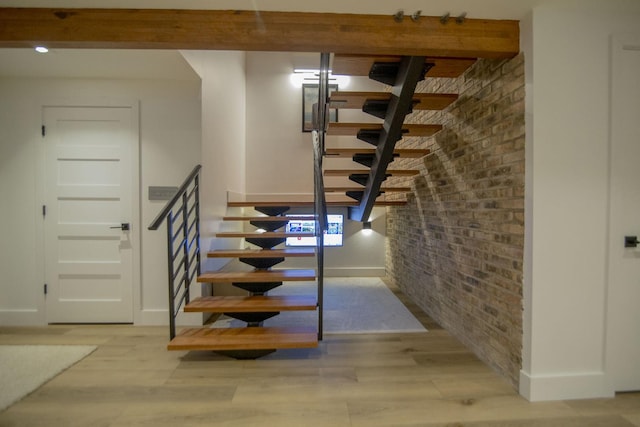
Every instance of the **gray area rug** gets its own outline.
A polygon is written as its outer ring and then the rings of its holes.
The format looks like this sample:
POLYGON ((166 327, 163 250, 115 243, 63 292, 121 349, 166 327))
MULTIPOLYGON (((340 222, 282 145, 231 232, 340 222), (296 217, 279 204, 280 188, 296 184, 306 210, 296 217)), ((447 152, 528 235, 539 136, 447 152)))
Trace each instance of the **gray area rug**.
MULTIPOLYGON (((395 296, 378 277, 345 277, 339 278, 331 277, 325 278, 324 291, 324 333, 374 333, 422 332, 427 331, 422 325, 395 296)), ((278 315, 264 322, 264 326, 317 325, 317 312, 282 312, 278 315)), ((269 295, 316 295, 316 282, 288 282, 283 285, 269 292, 269 295)), ((214 327, 242 327, 246 325, 244 322, 223 316, 211 325, 214 327)))
POLYGON ((88 355, 95 350, 97 346, 57 345, 1 345, 0 350, 0 412, 30 393, 49 380, 88 355))

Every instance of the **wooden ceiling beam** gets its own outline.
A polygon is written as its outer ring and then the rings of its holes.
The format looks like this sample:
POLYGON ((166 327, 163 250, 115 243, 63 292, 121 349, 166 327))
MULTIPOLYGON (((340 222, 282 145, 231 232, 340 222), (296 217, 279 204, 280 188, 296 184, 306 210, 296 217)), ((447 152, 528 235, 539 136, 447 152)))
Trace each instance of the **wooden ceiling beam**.
POLYGON ((477 58, 506 58, 515 56, 519 51, 519 25, 517 21, 468 19, 461 24, 453 22, 443 24, 438 17, 421 17, 417 22, 409 19, 397 23, 391 15, 372 15, 284 12, 269 12, 214 10, 120 9, 0 8, 0 47, 33 47, 38 44, 44 44, 51 48, 183 49, 320 52, 373 54, 378 55, 424 55, 438 57, 477 58))

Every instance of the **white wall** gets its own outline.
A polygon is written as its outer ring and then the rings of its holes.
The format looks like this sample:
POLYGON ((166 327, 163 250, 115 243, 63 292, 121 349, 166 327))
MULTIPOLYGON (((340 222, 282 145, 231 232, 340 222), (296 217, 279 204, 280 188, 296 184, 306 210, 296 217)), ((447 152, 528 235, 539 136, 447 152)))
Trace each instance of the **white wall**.
POLYGON ((37 139, 40 135, 41 112, 34 99, 21 97, 21 90, 25 85, 16 80, 2 79, 0 83, 0 199, 0 221, 3 225, 3 238, 0 242, 0 318, 2 324, 18 324, 22 321, 28 324, 35 324, 44 322, 42 286, 44 279, 42 259, 35 258, 38 252, 38 243, 42 241, 42 226, 36 214, 40 202, 36 199, 37 179, 37 139))
POLYGON ((607 223, 610 71, 610 38, 612 34, 637 31, 640 27, 640 4, 636 1, 544 1, 532 11, 532 76, 527 77, 529 102, 527 119, 533 143, 528 152, 529 184, 527 188, 527 254, 525 274, 524 341, 521 393, 531 400, 567 399, 611 396, 613 392, 604 370, 607 223))
POLYGON ((40 131, 42 105, 112 105, 120 102, 140 104, 140 136, 141 218, 132 222, 141 232, 141 278, 135 284, 135 323, 167 323, 166 274, 163 232, 147 232, 146 228, 162 206, 147 200, 147 186, 152 185, 178 185, 200 158, 200 126, 199 81, 195 75, 191 80, 116 80, 94 79, 0 78, 0 196, 2 200, 0 211, 0 221, 3 225, 4 238, 0 243, 0 324, 45 324, 43 285, 44 281, 43 236, 40 193, 44 183, 38 181, 42 146, 40 131))
MULTIPOLYGON (((245 52, 182 51, 182 54, 202 79, 202 143, 201 162, 203 167, 201 178, 201 251, 205 252, 214 249, 237 247, 237 242, 216 238, 214 234, 227 225, 222 224, 222 217, 227 214, 227 192, 245 193, 246 90, 245 67, 245 52)), ((203 255, 203 271, 219 269, 228 261, 217 259, 207 259, 203 255)))
MULTIPOLYGON (((315 53, 248 52, 247 57, 247 114, 246 177, 248 194, 297 193, 313 193, 313 159, 311 138, 310 133, 301 131, 302 109, 302 88, 291 83, 290 78, 294 68, 319 68, 320 55, 315 53)), ((382 91, 384 86, 365 77, 352 77, 347 87, 342 86, 339 90, 362 91, 382 91)), ((328 136, 326 147, 349 146, 371 147, 353 137, 334 137, 328 136)), ((339 114, 339 121, 381 121, 359 111, 341 110, 339 114)), ((353 167, 353 162, 347 160, 342 163, 326 159, 325 164, 329 167, 353 167)))

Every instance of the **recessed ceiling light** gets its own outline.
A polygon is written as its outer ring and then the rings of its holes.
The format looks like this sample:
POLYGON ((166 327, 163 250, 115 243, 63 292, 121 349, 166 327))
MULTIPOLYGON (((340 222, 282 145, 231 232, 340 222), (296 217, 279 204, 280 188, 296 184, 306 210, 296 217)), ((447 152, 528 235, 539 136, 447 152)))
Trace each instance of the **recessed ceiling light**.
POLYGON ((36 52, 41 53, 47 53, 49 51, 48 48, 47 48, 43 46, 38 46, 36 47, 35 48, 36 52))

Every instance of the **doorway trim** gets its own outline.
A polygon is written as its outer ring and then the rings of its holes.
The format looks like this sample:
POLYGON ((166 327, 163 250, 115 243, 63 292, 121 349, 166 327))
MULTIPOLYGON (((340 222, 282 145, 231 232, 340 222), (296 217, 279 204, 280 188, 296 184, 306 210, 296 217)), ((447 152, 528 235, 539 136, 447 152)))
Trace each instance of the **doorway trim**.
MULTIPOLYGON (((613 287, 611 246, 612 218, 612 191, 614 160, 614 125, 613 112, 616 93, 614 85, 615 73, 622 66, 620 62, 624 51, 629 50, 639 51, 640 56, 640 33, 627 33, 625 34, 612 34, 610 45, 610 73, 609 86, 610 90, 609 107, 608 152, 608 177, 607 224, 607 247, 606 254, 607 258, 606 269, 605 298, 605 310, 604 317, 605 321, 604 334, 604 358, 603 367, 608 386, 613 394, 619 391, 631 391, 626 389, 619 389, 615 379, 617 370, 612 360, 614 352, 611 337, 611 312, 616 309, 612 304, 613 287)), ((636 255, 636 262, 640 262, 640 255, 636 255)), ((618 244, 623 245, 622 240, 618 244)))
MULTIPOLYGON (((132 193, 132 222, 135 221, 136 225, 130 233, 130 237, 137 248, 132 254, 133 269, 132 281, 133 324, 138 324, 140 320, 142 303, 141 299, 142 279, 141 259, 142 247, 141 188, 141 165, 140 158, 141 146, 140 123, 140 101, 136 99, 92 97, 61 98, 45 99, 38 103, 40 125, 44 124, 45 108, 98 108, 102 107, 111 108, 118 107, 131 109, 132 123, 135 127, 136 135, 133 141, 135 145, 131 151, 132 155, 131 164, 133 168, 131 185, 132 193)), ((36 199, 43 207, 46 203, 46 141, 41 135, 37 142, 35 159, 36 165, 36 199)), ((38 276, 42 278, 43 286, 46 282, 46 263, 48 254, 45 252, 46 232, 44 220, 44 216, 39 216, 36 226, 39 238, 36 247, 35 257, 40 260, 38 276)), ((42 324, 47 324, 46 295, 42 291, 38 306, 39 318, 42 324)))

